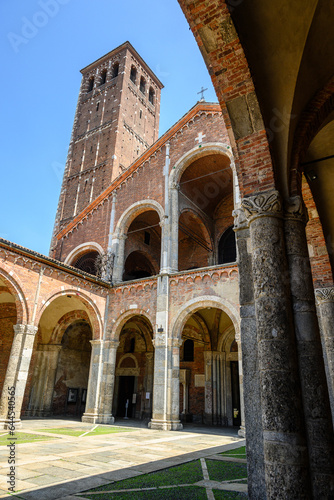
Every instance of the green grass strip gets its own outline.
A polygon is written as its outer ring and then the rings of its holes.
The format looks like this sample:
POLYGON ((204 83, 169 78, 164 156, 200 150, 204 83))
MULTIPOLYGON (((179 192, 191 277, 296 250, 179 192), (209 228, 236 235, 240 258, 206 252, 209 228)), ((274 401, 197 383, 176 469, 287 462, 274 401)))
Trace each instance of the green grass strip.
POLYGON ((239 500, 244 499, 248 497, 249 496, 245 493, 230 491, 217 490, 213 490, 215 500, 239 500))
POLYGON ((199 460, 172 467, 160 471, 138 476, 95 488, 89 491, 112 491, 139 488, 144 488, 185 484, 193 484, 203 479, 202 468, 199 460))
POLYGON ((55 434, 66 435, 78 437, 84 435, 89 437, 92 436, 117 433, 124 432, 130 432, 135 430, 133 429, 124 428, 116 427, 104 427, 100 426, 90 431, 88 433, 87 430, 83 429, 78 430, 73 428, 62 428, 42 429, 38 429, 38 432, 52 433, 55 434))
POLYGON ((220 455, 225 456, 239 458, 246 459, 246 449, 244 445, 243 447, 241 447, 227 451, 220 453, 220 455))
POLYGON ((11 436, 8 434, 0 437, 0 446, 5 446, 9 444, 11 442, 15 442, 16 445, 33 442, 40 441, 55 439, 57 439, 56 437, 31 434, 22 432, 15 432, 14 436, 11 436))
POLYGON ((191 500, 207 500, 207 497, 205 488, 190 486, 192 487, 172 488, 167 488, 148 491, 120 492, 113 492, 90 495, 91 496, 85 494, 84 498, 92 500, 108 500, 112 499, 119 500, 191 500))
POLYGON ((206 459, 207 466, 210 480, 219 481, 227 481, 247 478, 247 465, 238 463, 210 460, 206 459))

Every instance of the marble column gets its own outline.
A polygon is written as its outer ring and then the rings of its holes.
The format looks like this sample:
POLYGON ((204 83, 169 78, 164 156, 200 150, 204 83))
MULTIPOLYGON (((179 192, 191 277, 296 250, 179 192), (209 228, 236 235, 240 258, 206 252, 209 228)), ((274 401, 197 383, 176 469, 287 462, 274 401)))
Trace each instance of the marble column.
POLYGON ((146 362, 145 372, 144 393, 144 411, 151 413, 152 409, 153 384, 154 364, 154 352, 145 352, 146 362), (149 394, 149 400, 146 399, 146 395, 147 391, 149 394))
POLYGON ((327 378, 327 382, 331 406, 333 425, 334 423, 334 287, 327 287, 314 290, 317 302, 319 322, 325 367, 327 378))
POLYGON ((3 390, 0 402, 0 428, 8 429, 13 425, 16 429, 22 426, 20 418, 22 405, 27 380, 36 332, 38 328, 32 325, 17 324, 13 326, 14 332, 14 336, 3 387, 3 390))
MULTIPOLYGON (((242 199, 242 204, 249 227, 252 267, 256 328, 250 335, 256 336, 257 368, 260 380, 260 400, 252 402, 254 412, 261 414, 263 434, 265 489, 259 498, 293 498, 297 490, 300 498, 311 498, 308 456, 304 424, 304 420, 293 319, 288 276, 288 270, 284 240, 282 204, 277 190, 242 199)), ((245 346, 242 341, 243 356, 246 356, 245 346)), ((247 439, 249 442, 248 424, 246 419, 247 439)))
POLYGON ((319 329, 315 305, 314 291, 305 230, 306 222, 306 211, 301 197, 296 196, 286 201, 285 206, 285 236, 290 275, 290 281, 300 375, 306 428, 312 485, 314 498, 326 498, 332 483, 332 489, 331 493, 334 498, 334 438, 331 412, 319 329))
POLYGON ((33 381, 28 409, 25 415, 36 416, 47 416, 51 415, 52 404, 55 380, 57 370, 59 355, 61 349, 61 345, 44 344, 40 344, 37 348, 33 381))

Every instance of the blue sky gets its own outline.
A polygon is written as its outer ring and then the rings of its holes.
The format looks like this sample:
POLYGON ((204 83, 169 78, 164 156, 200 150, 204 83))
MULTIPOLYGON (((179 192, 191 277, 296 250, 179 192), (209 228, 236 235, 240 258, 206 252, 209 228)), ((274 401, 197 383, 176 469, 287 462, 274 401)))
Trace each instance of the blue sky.
POLYGON ((217 99, 202 57, 177 0, 158 1, 148 0, 135 1, 83 0, 2 0, 0 7, 1 22, 2 87, 1 110, 1 136, 2 145, 1 192, 2 206, 0 224, 0 236, 44 254, 48 254, 50 242, 79 89, 81 77, 79 70, 127 40, 131 43, 164 84, 161 103, 160 136, 195 104, 199 97, 197 93, 203 86, 209 90, 204 95, 209 102, 217 99))

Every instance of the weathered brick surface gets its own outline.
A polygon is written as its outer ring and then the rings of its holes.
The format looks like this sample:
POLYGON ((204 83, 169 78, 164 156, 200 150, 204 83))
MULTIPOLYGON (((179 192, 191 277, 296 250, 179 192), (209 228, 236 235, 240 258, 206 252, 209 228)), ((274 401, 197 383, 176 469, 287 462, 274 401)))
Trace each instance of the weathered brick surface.
POLYGON ((306 234, 309 252, 311 268, 314 286, 315 288, 319 288, 333 284, 333 278, 332 271, 325 239, 320 219, 309 185, 304 176, 302 178, 302 196, 307 209, 309 220, 306 226, 306 234))

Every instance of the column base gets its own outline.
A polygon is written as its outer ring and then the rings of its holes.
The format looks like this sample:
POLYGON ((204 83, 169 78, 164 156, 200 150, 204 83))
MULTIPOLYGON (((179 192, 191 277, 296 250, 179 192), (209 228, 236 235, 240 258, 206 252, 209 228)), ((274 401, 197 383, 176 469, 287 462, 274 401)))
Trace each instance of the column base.
POLYGON ((238 436, 241 437, 245 438, 246 436, 246 431, 245 426, 241 425, 239 430, 238 431, 238 436))
POLYGON ((8 419, 2 419, 4 418, 0 419, 0 429, 15 431, 18 429, 22 428, 22 423, 21 419, 16 419, 12 420, 8 419))
POLYGON ((98 423, 103 424, 114 424, 115 420, 115 418, 111 415, 113 414, 102 414, 84 413, 81 419, 82 422, 86 423, 90 423, 94 424, 98 423))
POLYGON ((152 419, 148 424, 148 428, 158 430, 182 430, 183 426, 180 420, 160 420, 152 419))

